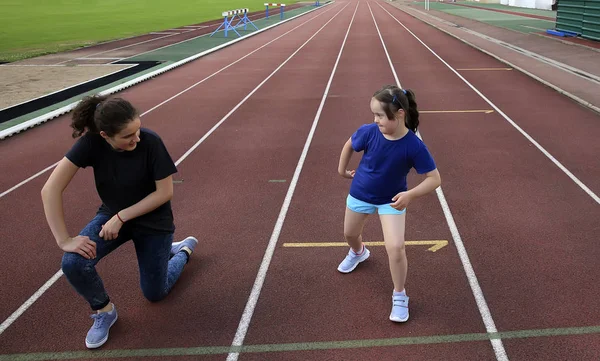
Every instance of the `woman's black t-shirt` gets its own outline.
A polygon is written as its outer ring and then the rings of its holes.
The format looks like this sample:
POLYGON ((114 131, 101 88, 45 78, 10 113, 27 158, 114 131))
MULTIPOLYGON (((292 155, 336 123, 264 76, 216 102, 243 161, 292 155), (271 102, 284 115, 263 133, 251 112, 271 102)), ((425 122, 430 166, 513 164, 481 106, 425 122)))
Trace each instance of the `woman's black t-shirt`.
MULTIPOLYGON (((140 128, 140 141, 134 151, 117 151, 98 134, 86 133, 77 141, 65 156, 77 166, 83 168, 90 166, 94 169, 94 175, 97 192, 103 203, 98 211, 112 216, 121 210, 131 206, 135 204, 156 190, 155 181, 163 179, 177 172, 176 167, 164 144, 159 136, 149 129, 140 128)), ((175 229, 170 200, 151 212, 128 221, 125 224, 153 232, 173 233, 175 229)))

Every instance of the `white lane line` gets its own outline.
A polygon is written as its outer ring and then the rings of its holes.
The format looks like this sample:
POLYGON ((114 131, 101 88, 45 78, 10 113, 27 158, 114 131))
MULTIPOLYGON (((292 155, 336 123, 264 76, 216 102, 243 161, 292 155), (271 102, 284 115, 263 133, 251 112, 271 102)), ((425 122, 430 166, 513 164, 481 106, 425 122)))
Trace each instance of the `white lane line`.
MULTIPOLYGON (((476 275, 463 242, 449 206, 446 200, 443 192, 441 186, 436 189, 437 195, 458 252, 462 264, 470 285, 474 297, 485 326, 488 333, 497 333, 496 326, 480 286, 476 275)), ((490 339, 491 343, 498 361, 509 361, 501 339, 490 339)), ((387 56, 390 67, 393 73, 398 86, 402 87, 386 47, 385 43, 377 25, 374 15, 369 5, 370 10, 382 44, 387 56)), ((421 134, 417 135, 422 139, 421 134)), ((410 32, 404 25, 403 27, 410 32)), ((393 16, 388 12, 389 16, 393 16)))
POLYGON ((234 351, 242 346, 246 335, 267 274, 268 269, 278 241, 280 233, 300 175, 318 123, 335 73, 351 27, 360 2, 358 2, 342 44, 319 107, 296 168, 281 209, 258 272, 250 295, 243 313, 232 344, 232 351, 228 354, 227 361, 235 361, 239 358, 239 353, 234 351))

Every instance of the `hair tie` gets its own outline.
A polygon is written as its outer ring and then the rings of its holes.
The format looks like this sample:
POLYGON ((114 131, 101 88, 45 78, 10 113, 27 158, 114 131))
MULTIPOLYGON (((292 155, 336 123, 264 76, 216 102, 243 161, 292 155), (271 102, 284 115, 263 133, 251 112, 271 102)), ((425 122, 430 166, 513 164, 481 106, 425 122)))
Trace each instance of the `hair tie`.
POLYGON ((403 89, 404 94, 406 94, 406 90, 403 89))

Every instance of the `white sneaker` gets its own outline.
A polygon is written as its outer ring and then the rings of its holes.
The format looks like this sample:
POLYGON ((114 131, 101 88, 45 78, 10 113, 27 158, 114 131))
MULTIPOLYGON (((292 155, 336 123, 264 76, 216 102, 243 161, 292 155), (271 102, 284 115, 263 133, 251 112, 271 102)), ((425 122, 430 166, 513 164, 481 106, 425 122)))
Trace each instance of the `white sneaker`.
POLYGON ((351 247, 348 253, 344 260, 340 263, 338 267, 338 271, 344 273, 349 273, 356 268, 358 264, 369 258, 370 252, 363 244, 363 251, 359 254, 355 253, 351 247))
POLYGON ((408 310, 409 297, 405 295, 393 295, 392 300, 392 308, 390 316, 390 320, 394 322, 406 322, 409 318, 409 308, 408 310))

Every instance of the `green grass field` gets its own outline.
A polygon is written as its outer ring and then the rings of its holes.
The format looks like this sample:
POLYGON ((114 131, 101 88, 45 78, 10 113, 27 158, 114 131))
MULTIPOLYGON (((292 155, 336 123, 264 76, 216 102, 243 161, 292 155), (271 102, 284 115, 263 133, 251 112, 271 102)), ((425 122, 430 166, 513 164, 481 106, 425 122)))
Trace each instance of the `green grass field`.
MULTIPOLYGON (((158 31, 220 18, 220 12, 240 8, 247 8, 251 11, 264 10, 264 1, 260 0, 83 0, 0 0, 0 62, 9 62, 31 57, 73 49, 85 45, 147 33, 153 31, 158 31)), ((296 3, 300 0, 285 1, 286 5, 296 3)))

